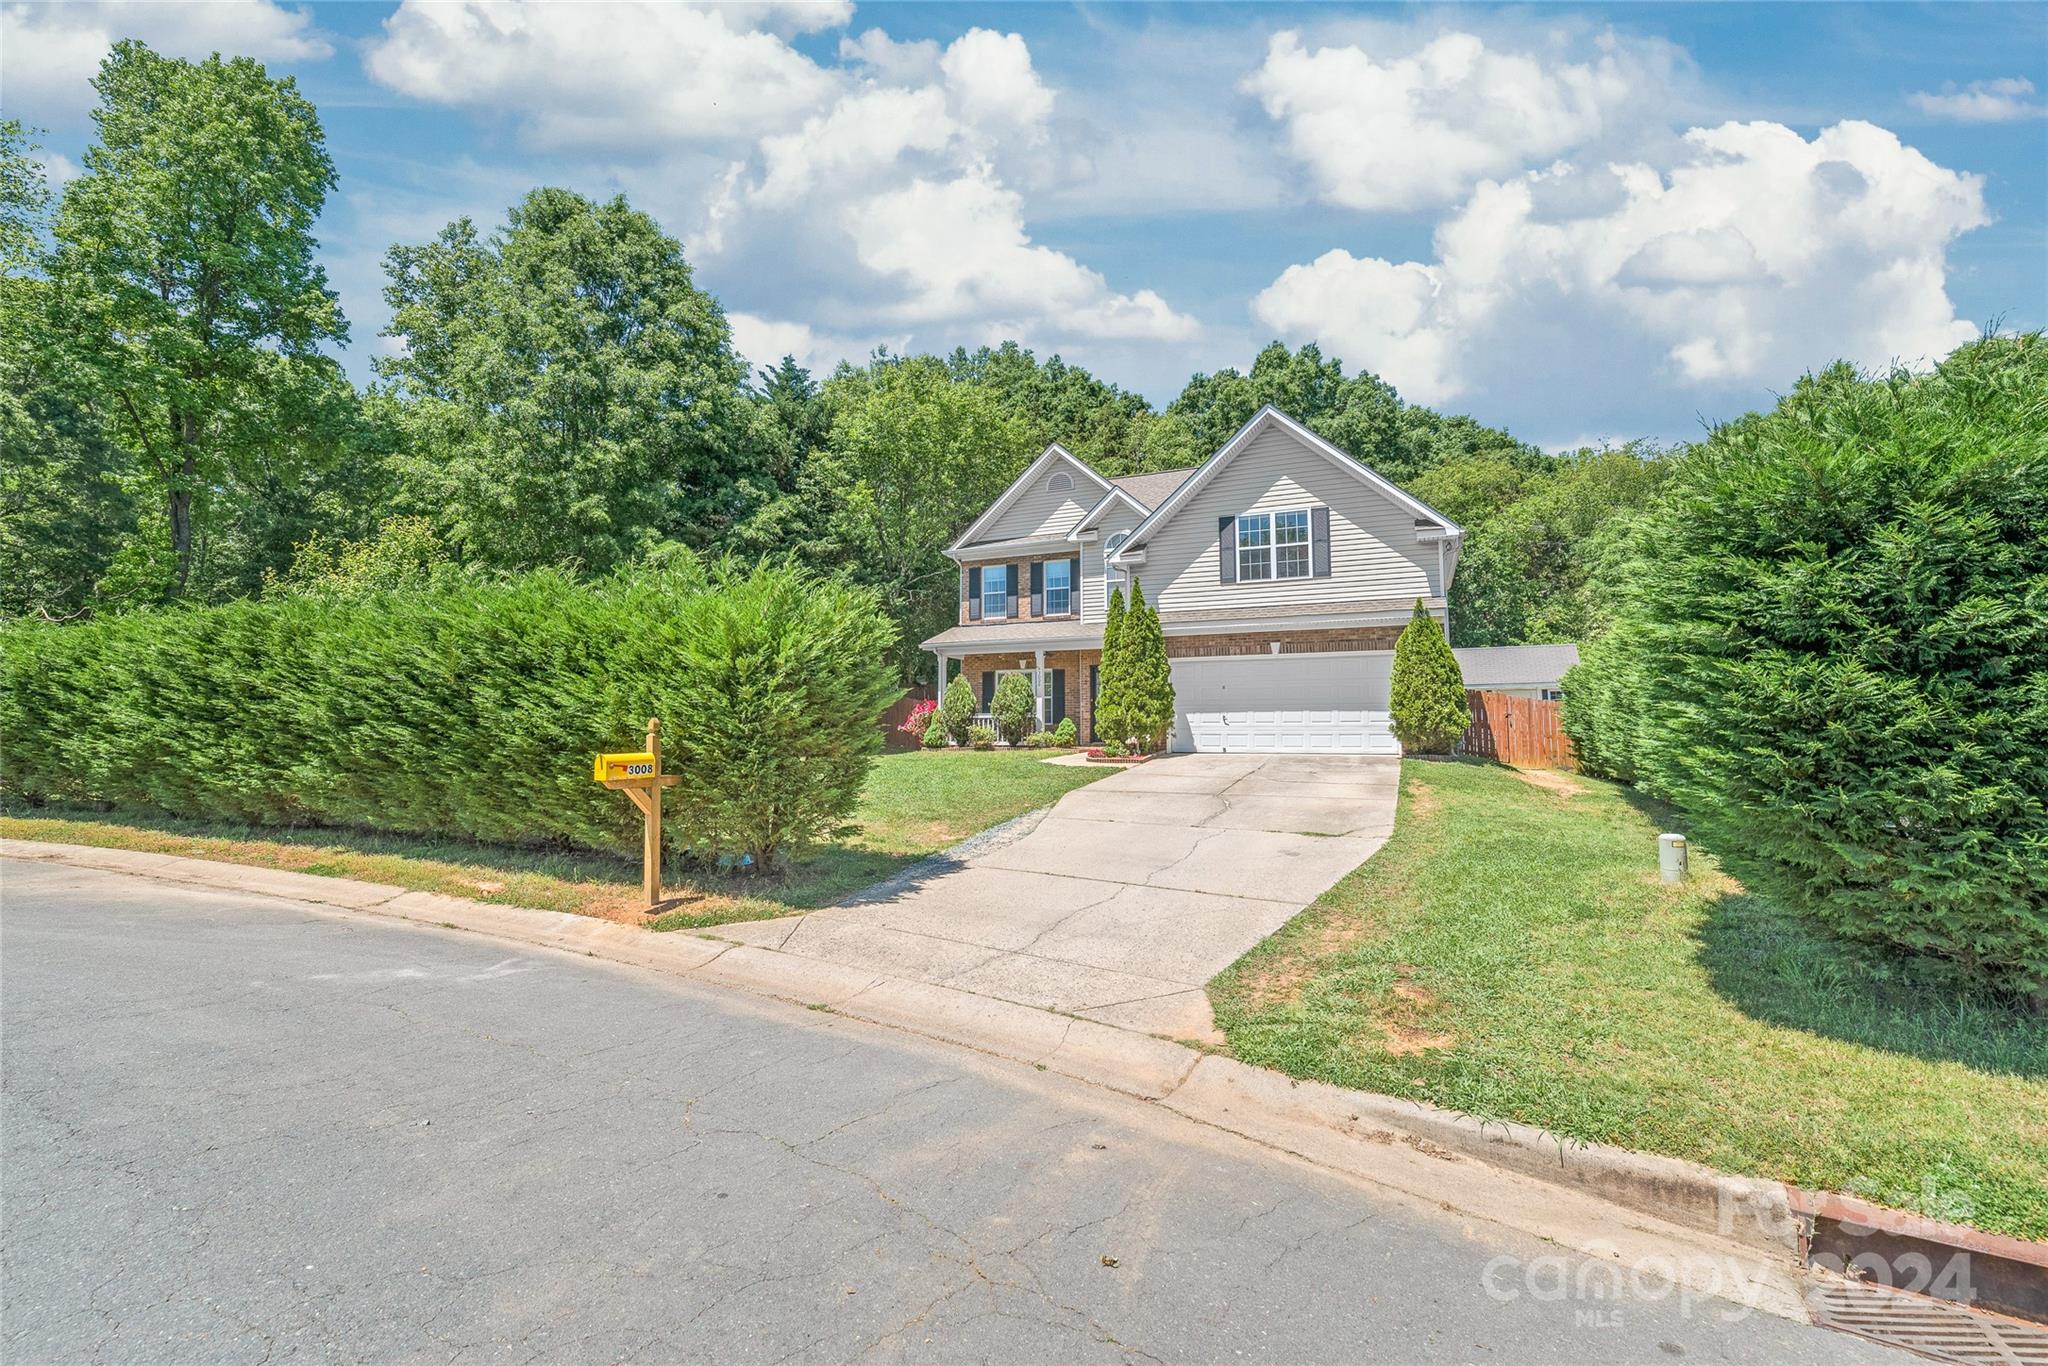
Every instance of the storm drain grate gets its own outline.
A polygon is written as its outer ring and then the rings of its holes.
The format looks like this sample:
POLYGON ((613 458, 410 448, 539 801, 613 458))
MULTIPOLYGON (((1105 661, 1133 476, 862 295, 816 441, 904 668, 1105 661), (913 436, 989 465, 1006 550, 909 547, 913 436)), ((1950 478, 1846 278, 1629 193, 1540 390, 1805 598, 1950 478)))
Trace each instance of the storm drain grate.
POLYGON ((2048 1329, 1919 1297, 1856 1284, 1833 1283, 1811 1290, 1807 1301, 1817 1323, 1875 1341, 1908 1349, 1937 1360, 1976 1366, 2048 1366, 2048 1329))

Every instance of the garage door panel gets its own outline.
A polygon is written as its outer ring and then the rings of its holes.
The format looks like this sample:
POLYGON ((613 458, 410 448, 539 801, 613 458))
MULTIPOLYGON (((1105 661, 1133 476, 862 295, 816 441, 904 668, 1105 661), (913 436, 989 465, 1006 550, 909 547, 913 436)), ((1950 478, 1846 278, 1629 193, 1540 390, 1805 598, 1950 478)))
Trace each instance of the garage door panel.
POLYGON ((1392 652, 1373 654, 1296 655, 1186 659, 1173 662, 1177 715, 1172 741, 1174 749, 1210 752, 1354 753, 1399 753, 1387 714, 1392 652))

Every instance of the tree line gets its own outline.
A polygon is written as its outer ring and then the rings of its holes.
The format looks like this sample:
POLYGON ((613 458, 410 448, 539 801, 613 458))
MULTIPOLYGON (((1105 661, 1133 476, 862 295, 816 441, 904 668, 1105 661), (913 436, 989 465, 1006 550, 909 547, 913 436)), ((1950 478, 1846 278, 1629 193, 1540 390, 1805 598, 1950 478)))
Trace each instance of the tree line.
POLYGON ((1308 346, 1268 345, 1247 367, 1197 375, 1163 408, 1080 367, 1011 342, 941 355, 876 355, 816 377, 792 360, 750 373, 717 300, 698 286, 678 240, 622 196, 599 202, 560 187, 536 187, 489 230, 461 217, 428 242, 393 245, 383 261, 391 315, 367 386, 353 385, 335 355, 355 339, 320 262, 314 226, 339 181, 316 110, 292 82, 243 57, 181 61, 129 40, 114 46, 96 79, 95 137, 77 177, 52 194, 28 129, 0 122, 0 616, 68 619, 175 603, 216 603, 302 589, 325 574, 503 573, 544 567, 590 577, 691 555, 784 558, 875 590, 900 628, 898 665, 906 682, 930 665, 914 643, 952 620, 956 579, 942 548, 1054 439, 1111 476, 1198 464, 1264 403, 1276 405, 1465 525, 1471 534, 1453 590, 1452 637, 1461 645, 1578 639, 1606 618, 1595 572, 1626 520, 1653 496, 1667 464, 1647 445, 1555 456, 1470 419, 1408 404, 1385 382, 1308 346))

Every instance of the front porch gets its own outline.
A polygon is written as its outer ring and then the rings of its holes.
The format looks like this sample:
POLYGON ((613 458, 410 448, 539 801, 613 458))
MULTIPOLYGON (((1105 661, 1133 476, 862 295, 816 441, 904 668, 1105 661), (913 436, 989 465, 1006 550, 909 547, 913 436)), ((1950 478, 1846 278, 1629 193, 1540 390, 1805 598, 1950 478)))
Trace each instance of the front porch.
POLYGON ((1094 699, 1100 659, 1101 626, 1068 622, 1025 622, 1002 629, 980 626, 954 627, 922 643, 937 659, 935 698, 942 700, 946 686, 954 676, 966 678, 976 693, 976 724, 990 724, 989 711, 997 683, 1004 674, 1019 673, 1029 681, 1036 704, 1037 729, 1052 729, 1064 718, 1072 718, 1082 739, 1093 741, 1094 699))
MULTIPOLYGON (((995 725, 989 710, 995 686, 1004 675, 1014 673, 1027 677, 1036 703, 1037 729, 1054 729, 1064 718, 1073 718, 1080 738, 1093 742, 1094 683, 1100 659, 1100 650, 1033 650, 1022 652, 992 652, 959 656, 957 676, 966 678, 975 690, 977 701, 976 725, 995 725)), ((940 655, 940 677, 947 676, 953 657, 940 655)))

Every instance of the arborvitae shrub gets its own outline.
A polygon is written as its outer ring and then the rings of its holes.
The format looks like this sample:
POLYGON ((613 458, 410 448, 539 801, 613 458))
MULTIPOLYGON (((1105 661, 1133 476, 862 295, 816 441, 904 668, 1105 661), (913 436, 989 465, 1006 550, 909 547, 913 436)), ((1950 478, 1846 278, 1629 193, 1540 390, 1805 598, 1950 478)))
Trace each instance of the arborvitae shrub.
POLYGON ((1019 673, 1004 674, 999 680, 992 700, 990 712, 995 721, 998 734, 1005 743, 1016 747, 1035 726, 1035 700, 1029 680, 1019 673))
POLYGON ((1472 722, 1461 671, 1439 624, 1418 599, 1410 622, 1398 638, 1392 670, 1390 703, 1392 728, 1406 751, 1428 754, 1449 754, 1472 722))
POLYGON ((1163 748, 1174 717, 1175 696, 1158 613, 1144 599, 1141 583, 1134 578, 1129 606, 1119 635, 1125 657, 1127 709, 1131 731, 1149 751, 1163 748))
POLYGON ((1861 377, 1843 365, 1802 381, 1769 413, 1733 422, 1687 453, 1641 529, 1614 633, 1567 682, 1567 724, 1580 748, 1688 809, 1703 837, 1753 886, 1845 934, 1948 960, 1976 979, 2042 1001, 2048 994, 2048 344, 2037 334, 1970 343, 1930 373, 1861 377))
POLYGON ((1108 598, 1094 712, 1096 734, 1103 741, 1121 742, 1131 735, 1127 681, 1127 654, 1122 647, 1123 629, 1127 613, 1121 586, 1113 586, 1108 598))
POLYGON ((964 675, 952 680, 944 690, 940 708, 937 716, 948 738, 956 745, 965 745, 969 739, 969 731, 978 710, 977 700, 973 687, 964 675))

